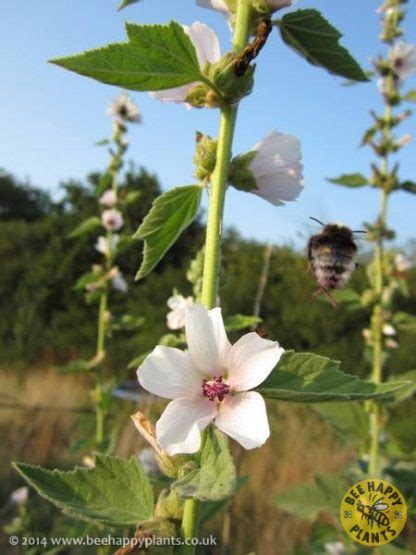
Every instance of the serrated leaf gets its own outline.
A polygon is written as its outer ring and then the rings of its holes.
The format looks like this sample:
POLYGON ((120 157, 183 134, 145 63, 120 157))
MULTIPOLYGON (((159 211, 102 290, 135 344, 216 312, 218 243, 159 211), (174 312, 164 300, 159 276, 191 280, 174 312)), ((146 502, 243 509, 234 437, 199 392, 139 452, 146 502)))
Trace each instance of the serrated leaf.
POLYGON ((117 11, 120 11, 129 6, 136 3, 140 2, 142 0, 122 0, 119 4, 117 8, 117 11))
POLYGON ((279 507, 299 517, 311 520, 315 520, 319 513, 324 510, 328 510, 337 515, 339 511, 340 502, 348 485, 342 479, 337 476, 325 475, 316 475, 314 484, 300 484, 274 497, 279 507))
POLYGON ((344 439, 356 441, 363 440, 368 436, 369 426, 369 418, 361 403, 355 402, 341 404, 329 402, 324 404, 317 403, 312 405, 313 409, 344 439))
POLYGON ((178 23, 173 21, 167 25, 144 25, 126 24, 129 41, 124 43, 113 43, 98 49, 87 51, 76 55, 50 60, 54 64, 104 83, 138 91, 147 91, 160 90, 183 85, 200 80, 201 74, 195 49, 191 40, 178 23))
POLYGON ((328 178, 328 181, 332 183, 349 187, 361 187, 369 184, 368 179, 363 175, 359 173, 353 173, 349 174, 343 174, 336 178, 328 178))
POLYGON ((321 356, 309 353, 296 353, 292 351, 286 351, 276 367, 265 381, 256 389, 266 398, 278 399, 293 402, 309 403, 314 402, 363 400, 382 396, 390 394, 408 384, 399 382, 375 384, 361 380, 356 376, 344 373, 340 369, 340 362, 321 356))
POLYGON ((227 331, 237 331, 245 329, 250 328, 262 322, 261 318, 254 316, 248 316, 240 314, 236 314, 229 317, 225 320, 225 326, 227 331))
MULTIPOLYGON (((216 514, 224 508, 227 504, 229 502, 228 499, 224 499, 217 501, 208 501, 200 505, 199 520, 201 525, 212 518, 216 514)), ((237 492, 246 484, 248 480, 248 476, 242 476, 237 479, 236 492, 237 492)))
POLYGON ((338 42, 343 35, 323 17, 319 11, 312 9, 305 9, 289 13, 277 22, 283 40, 299 54, 312 64, 325 68, 331 73, 356 81, 369 81, 368 77, 360 66, 344 47, 340 46, 338 42))
POLYGON ((90 522, 112 526, 135 526, 139 522, 151 519, 153 514, 153 487, 136 458, 124 459, 102 454, 95 454, 95 467, 90 469, 77 467, 73 471, 49 470, 36 466, 23 463, 14 463, 14 466, 23 478, 37 490, 39 494, 58 506, 66 514, 90 522))
POLYGON ((174 243, 182 232, 186 229, 197 216, 201 200, 202 190, 197 184, 172 189, 158 197, 154 203, 133 238, 145 240, 143 260, 135 279, 139 280, 149 274, 162 258, 167 251, 174 243))
POLYGON ((406 181, 401 183, 400 185, 400 189, 407 192, 416 193, 416 183, 409 180, 406 181))
POLYGON ((91 232, 101 226, 101 221, 97 216, 93 216, 83 221, 77 228, 74 229, 69 235, 70 238, 75 238, 91 232))
POLYGON ((215 428, 211 426, 207 430, 203 441, 203 445, 199 456, 198 467, 192 469, 172 485, 179 493, 184 498, 192 498, 204 501, 218 501, 229 497, 235 492, 236 486, 236 472, 233 460, 228 445, 228 441, 224 434, 215 428))

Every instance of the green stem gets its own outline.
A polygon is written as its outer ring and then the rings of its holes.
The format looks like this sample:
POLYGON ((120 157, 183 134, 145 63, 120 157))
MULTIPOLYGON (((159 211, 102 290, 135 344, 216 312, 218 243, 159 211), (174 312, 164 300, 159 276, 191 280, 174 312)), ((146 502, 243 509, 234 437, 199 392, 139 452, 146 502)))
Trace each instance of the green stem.
MULTIPOLYGON (((232 145, 238 106, 226 106, 221 109, 216 166, 211 179, 211 183, 206 234, 202 294, 202 303, 209 309, 216 307, 218 292, 224 205, 226 189, 228 182, 229 168, 232 151, 232 145)), ((234 53, 238 53, 245 47, 248 42, 253 11, 251 4, 248 0, 239 0, 237 6, 233 44, 234 53)), ((198 532, 198 500, 188 498, 185 502, 181 530, 182 538, 184 539, 196 537, 198 532)), ((195 552, 195 546, 184 546, 180 553, 191 555, 195 552)))
MULTIPOLYGON (((374 278, 374 290, 377 302, 373 310, 372 319, 373 356, 372 379, 373 383, 378 384, 382 381, 383 357, 382 340, 383 342, 383 306, 382 297, 384 282, 384 248, 382 236, 379 236, 375 245, 374 268, 375 273, 374 278)), ((375 400, 370 402, 370 444, 369 465, 368 472, 370 476, 377 477, 379 470, 379 441, 381 429, 381 412, 379 403, 375 400)), ((386 221, 387 213, 388 193, 384 185, 381 191, 380 210, 378 221, 379 226, 384 226, 386 221)), ((381 167, 384 176, 388 171, 388 155, 384 155, 381 167)), ((385 116, 388 120, 391 116, 391 107, 386 105, 385 116)), ((387 135, 389 131, 385 130, 383 135, 387 135)))
MULTIPOLYGON (((229 168, 232 151, 232 145, 238 106, 224 106, 221 110, 220 122, 217 151, 217 160, 215 169, 212 175, 205 246, 205 252, 202 295, 202 302, 209 309, 215 307, 217 302, 220 264, 220 254, 224 205, 226 187, 228 182, 229 168)), ((233 47, 234 52, 239 53, 246 45, 249 37, 252 8, 249 0, 239 0, 237 9, 233 47)))

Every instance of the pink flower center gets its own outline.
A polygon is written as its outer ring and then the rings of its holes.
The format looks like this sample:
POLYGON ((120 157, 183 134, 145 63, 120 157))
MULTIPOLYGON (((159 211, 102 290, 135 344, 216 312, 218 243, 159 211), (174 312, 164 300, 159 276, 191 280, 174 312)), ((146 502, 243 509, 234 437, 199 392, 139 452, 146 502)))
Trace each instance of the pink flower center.
POLYGON ((202 383, 202 390, 203 396, 207 398, 211 401, 217 401, 221 402, 224 398, 230 392, 230 388, 227 384, 223 382, 223 376, 214 377, 210 380, 204 379, 202 383))
POLYGON ((403 66, 404 61, 403 60, 402 58, 397 58, 394 63, 394 67, 397 69, 401 69, 403 66))

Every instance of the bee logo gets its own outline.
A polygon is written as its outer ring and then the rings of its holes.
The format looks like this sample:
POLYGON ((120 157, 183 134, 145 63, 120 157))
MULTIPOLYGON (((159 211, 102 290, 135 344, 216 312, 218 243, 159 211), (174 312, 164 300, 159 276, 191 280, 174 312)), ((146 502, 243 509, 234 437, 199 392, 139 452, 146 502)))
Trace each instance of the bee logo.
POLYGON ((336 303, 331 294, 332 290, 343 288, 349 280, 352 273, 357 268, 356 259, 357 247, 354 240, 353 233, 365 233, 365 231, 352 231, 348 227, 337 224, 324 224, 318 220, 311 217, 311 219, 320 223, 323 227, 321 232, 312 236, 308 242, 308 268, 315 278, 318 288, 311 299, 314 300, 319 294, 325 294, 335 309, 337 307, 336 303))
POLYGON ((407 517, 407 509, 406 502, 401 492, 392 484, 384 480, 370 478, 360 481, 349 488, 342 499, 340 507, 340 517, 343 528, 350 538, 361 545, 372 547, 385 545, 396 539, 405 526, 407 517))
POLYGON ((372 528, 375 522, 378 527, 384 527, 389 525, 390 521, 388 517, 385 512, 389 512, 389 508, 388 504, 384 503, 383 504, 384 496, 378 498, 375 494, 370 496, 370 501, 374 501, 373 505, 368 505, 363 502, 359 502, 357 506, 358 512, 362 513, 362 519, 365 519, 372 528))

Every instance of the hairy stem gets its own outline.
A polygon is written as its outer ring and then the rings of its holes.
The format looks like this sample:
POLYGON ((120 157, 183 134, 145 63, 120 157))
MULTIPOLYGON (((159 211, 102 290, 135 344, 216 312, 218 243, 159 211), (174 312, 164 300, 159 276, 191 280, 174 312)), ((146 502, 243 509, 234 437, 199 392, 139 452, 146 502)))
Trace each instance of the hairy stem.
MULTIPOLYGON (((232 153, 232 145, 238 106, 225 106, 221 110, 217 152, 217 160, 215 169, 212 175, 206 234, 202 294, 202 302, 209 310, 217 305, 221 251, 221 243, 225 195, 228 182, 229 166, 232 153)), ((239 0, 237 6, 233 44, 234 53, 238 53, 246 46, 249 36, 252 13, 252 8, 249 0, 239 0)), ((188 539, 196 536, 198 531, 198 500, 188 498, 185 502, 181 531, 183 539, 188 539)), ((191 555, 195 552, 195 547, 190 545, 183 545, 181 553, 191 555)))

